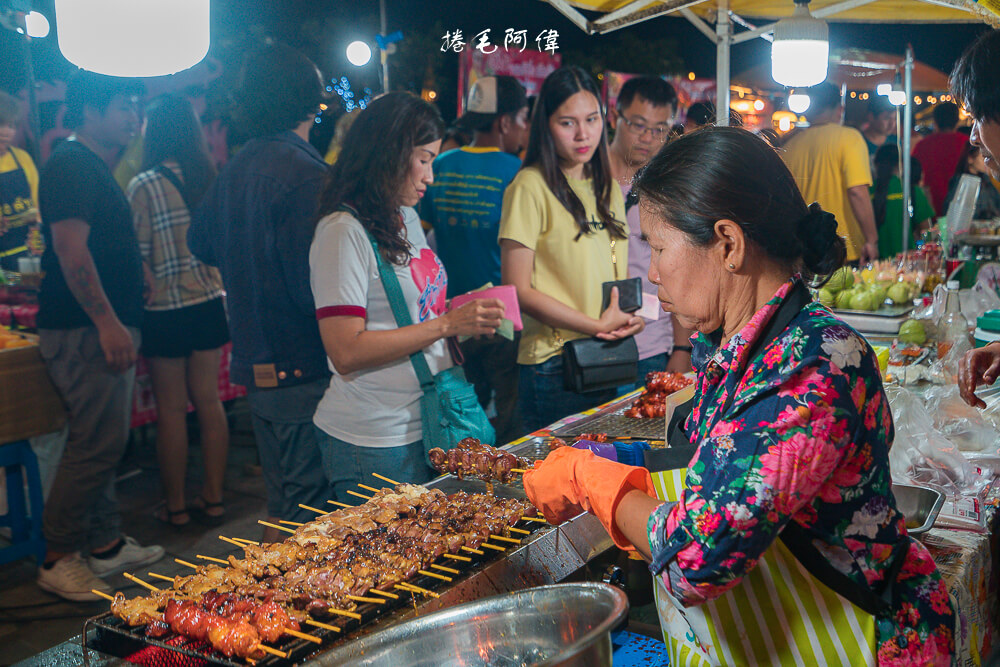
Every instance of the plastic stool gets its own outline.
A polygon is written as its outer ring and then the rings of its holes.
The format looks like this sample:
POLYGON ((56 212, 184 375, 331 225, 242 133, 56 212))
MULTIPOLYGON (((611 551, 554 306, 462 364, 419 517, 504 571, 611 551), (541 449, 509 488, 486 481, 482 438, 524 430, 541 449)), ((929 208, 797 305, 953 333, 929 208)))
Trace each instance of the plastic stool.
POLYGON ((37 459, 27 439, 0 445, 0 466, 5 467, 8 509, 8 515, 0 516, 0 526, 8 526, 11 530, 11 546, 0 549, 0 564, 4 564, 29 556, 35 556, 39 565, 43 564, 46 553, 46 547, 42 531, 43 496, 37 459), (31 512, 30 517, 24 491, 24 479, 26 475, 28 485, 28 490, 31 512))

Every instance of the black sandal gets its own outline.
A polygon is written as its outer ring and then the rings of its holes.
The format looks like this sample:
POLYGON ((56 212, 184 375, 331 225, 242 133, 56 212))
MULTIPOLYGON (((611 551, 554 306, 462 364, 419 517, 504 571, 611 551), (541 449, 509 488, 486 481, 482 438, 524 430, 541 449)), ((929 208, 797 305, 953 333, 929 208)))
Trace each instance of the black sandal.
POLYGON ((162 506, 158 507, 153 513, 153 517, 159 521, 174 528, 182 528, 187 526, 191 523, 190 512, 190 508, 184 508, 180 510, 171 510, 166 507, 165 501, 162 506), (178 523, 173 518, 184 514, 189 514, 189 521, 178 523), (165 513, 165 519, 161 514, 161 508, 165 513))
POLYGON ((227 519, 225 510, 219 514, 208 514, 205 510, 215 508, 225 508, 224 502, 209 503, 202 496, 198 496, 195 501, 197 504, 193 505, 187 509, 198 522, 204 525, 215 527, 223 525, 227 519))

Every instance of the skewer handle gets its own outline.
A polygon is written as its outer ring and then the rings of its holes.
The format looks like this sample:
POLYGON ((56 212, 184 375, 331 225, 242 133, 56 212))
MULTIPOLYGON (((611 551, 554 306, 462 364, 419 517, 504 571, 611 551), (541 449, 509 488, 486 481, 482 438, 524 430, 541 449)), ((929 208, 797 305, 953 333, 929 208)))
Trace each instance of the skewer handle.
POLYGON ((471 562, 471 558, 453 554, 446 554, 448 553, 444 554, 443 553, 443 557, 448 558, 453 560, 457 560, 467 562, 471 562))
POLYGON ((314 512, 318 514, 327 514, 328 512, 320 509, 303 504, 298 504, 298 507, 314 512))
POLYGON ((356 613, 331 607, 327 611, 333 614, 340 615, 352 618, 357 620, 361 620, 362 616, 356 613))
POLYGON ((140 585, 150 590, 150 591, 158 593, 163 592, 160 588, 154 586, 127 572, 123 572, 123 576, 131 581, 140 585))
POLYGON ((317 637, 288 628, 284 628, 284 633, 289 635, 295 637, 309 641, 318 644, 322 644, 322 639, 317 637))
POLYGON ((91 589, 91 593, 92 593, 109 601, 114 601, 114 597, 96 589, 91 589))
POLYGON ((327 500, 326 502, 330 504, 336 505, 345 508, 350 508, 354 506, 348 504, 332 500, 327 500))
POLYGON ((497 540, 504 541, 516 544, 521 544, 521 539, 512 538, 501 536, 491 534, 491 538, 497 540))
POLYGON ((522 516, 520 520, 530 521, 549 524, 549 523, 546 519, 539 517, 526 516, 522 516))
POLYGON ((347 490, 346 492, 357 497, 365 499, 367 501, 372 500, 372 498, 359 493, 355 492, 352 490, 347 490))
POLYGON ((370 595, 371 594, 375 594, 383 596, 387 598, 394 599, 399 599, 399 596, 393 593, 388 592, 373 588, 368 591, 370 595))
POLYGON ((385 604, 385 599, 351 595, 347 595, 346 598, 353 601, 360 602, 380 604, 385 604))
POLYGON ((460 571, 453 568, 448 567, 432 563, 430 567, 446 572, 457 575, 462 573, 460 571))
POLYGON ((401 483, 381 475, 373 472, 372 475, 377 478, 394 485, 400 485, 401 483))
POLYGON ((229 565, 229 561, 197 554, 196 558, 209 561, 214 562, 228 566, 229 565))
POLYGON ((529 472, 525 469, 515 468, 511 468, 510 471, 511 472, 523 474, 527 472, 529 472))
POLYGON ((342 632, 341 628, 328 624, 315 621, 311 619, 308 619, 303 622, 309 625, 336 632, 342 632))
POLYGON ((453 582, 453 578, 425 570, 420 570, 416 571, 420 574, 438 579, 449 582, 453 582))
POLYGON ((505 551, 505 548, 497 545, 493 545, 488 543, 483 543, 481 546, 485 548, 488 548, 492 550, 499 551, 505 551))
POLYGON ((287 653, 267 646, 262 644, 257 644, 259 645, 255 648, 275 656, 283 658, 287 658, 287 653))
POLYGON ((463 545, 462 544, 461 549, 464 551, 477 554, 478 555, 483 555, 484 553, 485 552, 463 545))
POLYGON ((281 530, 291 534, 295 534, 295 531, 286 527, 261 520, 258 520, 258 524, 281 530))
POLYGON ((178 563, 194 569, 199 569, 199 566, 183 560, 181 559, 175 558, 174 560, 178 563))
POLYGON ((170 577, 159 574, 152 572, 147 572, 148 576, 166 581, 173 583, 176 580, 172 577, 170 577))
POLYGON ((301 522, 297 522, 286 520, 279 520, 279 523, 285 525, 295 526, 297 527, 305 525, 305 524, 301 522))
POLYGON ((508 527, 508 530, 511 532, 527 535, 530 535, 530 531, 514 527, 508 527))
POLYGON ((358 486, 363 489, 366 490, 370 491, 374 493, 378 493, 380 491, 379 490, 373 487, 363 484, 359 483, 358 486))

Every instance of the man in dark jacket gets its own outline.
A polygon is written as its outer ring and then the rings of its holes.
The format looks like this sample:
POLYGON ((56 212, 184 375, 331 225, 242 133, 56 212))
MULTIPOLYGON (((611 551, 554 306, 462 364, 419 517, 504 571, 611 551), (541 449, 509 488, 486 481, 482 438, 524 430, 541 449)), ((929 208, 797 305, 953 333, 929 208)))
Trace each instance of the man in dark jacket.
MULTIPOLYGON (((309 281, 309 256, 319 195, 328 167, 307 139, 325 92, 320 73, 309 59, 289 47, 274 44, 248 57, 236 92, 238 122, 251 138, 225 167, 195 213, 188 234, 189 247, 200 260, 219 268, 226 289, 233 347, 231 374, 235 382, 247 386, 254 430, 267 487, 269 515, 274 523, 279 519, 306 521, 314 516, 297 505, 319 506, 332 497, 324 473, 311 419, 329 381, 329 372, 315 317, 315 308, 309 281)), ((282 533, 268 527, 264 541, 280 541, 282 533)))

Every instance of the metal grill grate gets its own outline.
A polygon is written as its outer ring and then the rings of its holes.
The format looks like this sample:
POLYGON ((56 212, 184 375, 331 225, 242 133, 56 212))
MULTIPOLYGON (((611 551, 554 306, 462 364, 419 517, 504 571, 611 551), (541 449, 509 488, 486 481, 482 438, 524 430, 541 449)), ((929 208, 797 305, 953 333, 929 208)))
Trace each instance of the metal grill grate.
MULTIPOLYGON (((88 656, 87 631, 92 624, 97 630, 97 639, 93 648, 125 658, 131 662, 149 667, 201 667, 206 666, 245 667, 249 662, 236 658, 228 658, 214 651, 210 645, 176 635, 156 639, 145 635, 145 626, 130 627, 120 619, 108 612, 88 620, 84 627, 83 640, 85 664, 88 656)), ((399 599, 386 599, 385 604, 363 603, 354 610, 363 617, 360 621, 340 616, 321 619, 324 623, 342 628, 339 632, 304 625, 302 630, 323 640, 322 645, 287 636, 280 643, 271 646, 288 654, 287 658, 269 655, 254 661, 258 667, 276 667, 296 664, 313 655, 328 650, 347 636, 404 607, 409 607, 423 597, 421 593, 408 593, 398 589, 393 591, 399 599)), ((449 574, 455 581, 449 582, 421 575, 410 578, 407 582, 440 594, 481 567, 504 557, 504 552, 482 549, 484 555, 462 552, 463 556, 471 558, 469 562, 449 560, 439 563, 460 571, 459 575, 449 574)), ((545 524, 532 521, 521 521, 514 525, 533 534, 545 528, 545 524)))

